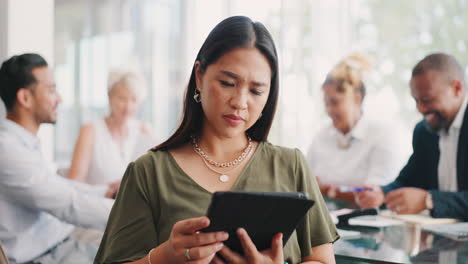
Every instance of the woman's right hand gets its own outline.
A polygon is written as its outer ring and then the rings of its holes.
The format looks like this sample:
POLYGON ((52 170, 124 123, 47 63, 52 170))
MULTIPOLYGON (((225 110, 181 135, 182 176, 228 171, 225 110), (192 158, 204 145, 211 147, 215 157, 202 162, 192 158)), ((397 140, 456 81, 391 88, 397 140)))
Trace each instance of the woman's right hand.
POLYGON ((198 231, 209 226, 211 221, 206 217, 200 217, 198 218, 192 218, 176 222, 173 227, 168 242, 167 247, 169 255, 173 257, 170 263, 179 264, 184 263, 209 264, 217 252, 221 250, 223 246, 222 242, 228 239, 228 232, 213 232, 205 233, 198 231))
POLYGON ((263 251, 258 251, 255 245, 245 229, 239 228, 236 232, 238 236, 244 251, 244 256, 241 255, 233 251, 227 247, 225 247, 220 251, 220 255, 227 261, 223 261, 220 257, 216 257, 212 260, 214 264, 224 264, 228 263, 235 264, 280 264, 284 263, 283 243, 282 239, 283 237, 282 233, 276 234, 272 239, 271 248, 263 251))

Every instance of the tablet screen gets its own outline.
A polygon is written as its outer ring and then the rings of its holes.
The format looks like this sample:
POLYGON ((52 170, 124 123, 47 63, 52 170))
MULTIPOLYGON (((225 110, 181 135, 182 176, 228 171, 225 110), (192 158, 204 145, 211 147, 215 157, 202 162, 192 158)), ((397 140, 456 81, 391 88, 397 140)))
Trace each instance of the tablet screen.
POLYGON ((213 196, 207 215, 211 222, 210 226, 202 230, 202 232, 225 231, 229 233, 229 239, 223 243, 232 250, 242 254, 243 250, 235 230, 241 227, 245 228, 254 243, 259 251, 271 248, 272 237, 280 232, 283 233, 283 246, 287 242, 289 238, 306 213, 313 205, 315 201, 307 199, 307 193, 299 192, 215 192, 213 196))

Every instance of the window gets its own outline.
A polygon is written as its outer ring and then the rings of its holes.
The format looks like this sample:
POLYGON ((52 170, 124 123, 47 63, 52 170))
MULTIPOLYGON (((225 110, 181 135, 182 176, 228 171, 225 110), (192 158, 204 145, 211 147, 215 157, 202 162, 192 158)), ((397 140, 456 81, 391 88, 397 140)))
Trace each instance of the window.
POLYGON ((376 62, 372 72, 366 82, 368 92, 364 104, 365 114, 374 118, 386 120, 395 124, 395 130, 402 130, 401 143, 409 152, 411 132, 417 120, 421 118, 409 93, 408 83, 411 69, 416 62, 430 52, 442 51, 455 55, 462 64, 468 61, 466 50, 468 37, 464 30, 468 20, 468 0, 437 1, 433 0, 397 1, 353 0, 267 0, 261 1, 241 0, 153 1, 149 0, 135 1, 128 0, 114 1, 78 1, 56 0, 56 74, 60 91, 64 98, 57 129, 56 155, 58 159, 69 160, 79 127, 83 123, 105 115, 107 108, 106 86, 105 82, 109 68, 124 63, 134 62, 140 65, 148 84, 150 91, 139 117, 151 123, 155 132, 162 141, 173 132, 179 120, 182 106, 182 98, 196 54, 211 28, 224 18, 233 15, 246 15, 265 24, 275 39, 280 56, 280 71, 281 89, 279 109, 269 139, 274 143, 306 150, 318 128, 328 121, 322 100, 321 84, 327 73, 340 59, 354 51, 369 54, 376 62))

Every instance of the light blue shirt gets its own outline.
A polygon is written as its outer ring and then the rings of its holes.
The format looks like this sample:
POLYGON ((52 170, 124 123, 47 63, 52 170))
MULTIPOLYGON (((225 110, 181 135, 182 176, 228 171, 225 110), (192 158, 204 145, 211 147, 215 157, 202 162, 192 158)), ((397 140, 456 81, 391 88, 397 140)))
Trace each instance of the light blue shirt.
POLYGON ((42 254, 67 237, 72 231, 75 225, 104 231, 113 202, 112 200, 103 198, 107 186, 93 186, 68 180, 56 174, 42 154, 39 139, 24 128, 16 123, 9 120, 0 120, 0 240, 4 247, 8 257, 13 263, 30 261, 42 254))

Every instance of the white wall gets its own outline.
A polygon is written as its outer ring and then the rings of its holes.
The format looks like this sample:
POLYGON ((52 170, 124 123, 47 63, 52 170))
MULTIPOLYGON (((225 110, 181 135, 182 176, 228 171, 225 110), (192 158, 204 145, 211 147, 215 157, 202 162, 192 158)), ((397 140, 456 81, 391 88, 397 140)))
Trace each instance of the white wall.
POLYGON ((50 64, 53 64, 53 56, 54 48, 53 44, 54 28, 54 0, 0 0, 3 1, 8 1, 8 12, 7 25, 8 29, 7 42, 7 54, 10 56, 16 54, 28 52, 33 52, 41 54, 50 64))
MULTIPOLYGON (((7 46, 7 38, 2 36, 7 36, 7 11, 8 7, 7 5, 7 1, 3 0, 0 0, 0 53, 0 61, 4 61, 7 55, 7 46)), ((1 99, 0 101, 0 122, 5 117, 6 113, 3 101, 1 99)))
MULTIPOLYGON (((11 56, 27 52, 40 53, 48 62, 53 68, 54 40, 54 0, 0 0, 0 58, 2 62, 11 56)), ((53 158, 53 129, 51 125, 41 127, 39 133, 44 151, 49 158, 53 158)), ((3 101, 0 107, 0 116, 4 116, 3 101)))

